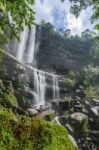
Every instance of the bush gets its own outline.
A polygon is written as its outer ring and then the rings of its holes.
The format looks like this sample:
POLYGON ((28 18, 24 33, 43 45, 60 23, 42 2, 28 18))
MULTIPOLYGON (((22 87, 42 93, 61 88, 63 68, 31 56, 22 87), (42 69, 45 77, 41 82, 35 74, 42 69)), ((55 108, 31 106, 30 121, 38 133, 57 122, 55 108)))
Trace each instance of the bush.
POLYGON ((19 117, 14 115, 9 111, 6 109, 0 109, 0 150, 76 150, 76 149, 69 139, 68 136, 68 134, 65 128, 61 126, 48 122, 47 122, 43 120, 31 119, 25 116, 19 117))
POLYGON ((3 82, 4 81, 0 80, 0 104, 5 107, 10 107, 10 108, 14 106, 18 107, 18 103, 16 98, 14 94, 14 90, 12 84, 12 82, 11 81, 7 81, 3 82))
POLYGON ((89 86, 85 91, 87 101, 88 100, 97 99, 98 97, 97 89, 91 86, 89 86))

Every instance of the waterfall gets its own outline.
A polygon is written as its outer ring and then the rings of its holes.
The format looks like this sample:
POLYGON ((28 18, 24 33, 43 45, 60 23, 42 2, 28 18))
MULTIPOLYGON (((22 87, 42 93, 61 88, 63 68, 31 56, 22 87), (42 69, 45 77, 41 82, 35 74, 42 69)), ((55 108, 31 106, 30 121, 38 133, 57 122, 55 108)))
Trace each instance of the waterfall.
POLYGON ((46 84, 46 80, 45 73, 42 71, 35 69, 34 70, 34 94, 35 92, 34 96, 35 102, 37 106, 44 105, 45 103, 45 96, 46 84))
POLYGON ((30 33, 30 39, 28 48, 28 52, 27 61, 25 62, 32 64, 34 59, 34 55, 35 43, 35 36, 36 30, 34 24, 33 26, 30 33))
POLYGON ((55 99, 59 100, 60 98, 59 93, 59 89, 58 76, 57 75, 53 75, 53 97, 54 101, 55 99))
POLYGON ((39 98, 39 94, 40 96, 39 91, 39 78, 38 74, 37 69, 34 69, 34 73, 33 71, 34 75, 34 91, 35 95, 34 96, 35 104, 38 105, 39 105, 39 100, 40 102, 39 98))
POLYGON ((34 102, 37 106, 44 105, 45 103, 45 98, 46 86, 47 88, 46 83, 46 77, 49 76, 51 77, 53 84, 52 82, 53 95, 52 99, 57 100, 60 98, 59 94, 59 90, 58 77, 57 75, 42 71, 31 66, 32 65, 34 65, 34 58, 35 50, 37 50, 40 43, 38 41, 38 44, 34 42, 36 42, 35 35, 36 37, 36 27, 33 25, 31 29, 31 30, 27 27, 25 25, 24 31, 20 33, 20 43, 18 43, 17 50, 17 56, 16 56, 17 58, 21 63, 25 65, 27 64, 32 67, 34 80, 33 79, 34 91, 33 89, 34 102))
POLYGON ((25 27, 23 32, 20 33, 20 41, 18 45, 17 52, 17 56, 16 56, 18 60, 22 63, 24 62, 32 64, 33 63, 34 55, 35 41, 35 36, 36 30, 34 24, 31 29, 30 31, 28 27, 25 27), (27 54, 26 58, 24 58, 25 52, 27 54), (25 51, 26 49, 27 53, 25 51), (29 43, 28 41, 29 38, 29 43))
POLYGON ((19 62, 20 60, 21 64, 24 60, 23 56, 24 58, 24 54, 26 46, 28 35, 29 30, 28 27, 25 26, 24 31, 20 33, 20 42, 18 43, 17 56, 16 56, 19 62))
POLYGON ((39 97, 40 101, 40 105, 44 105, 45 103, 45 93, 46 85, 45 78, 46 80, 45 75, 45 73, 41 71, 39 73, 39 77, 40 91, 39 97))

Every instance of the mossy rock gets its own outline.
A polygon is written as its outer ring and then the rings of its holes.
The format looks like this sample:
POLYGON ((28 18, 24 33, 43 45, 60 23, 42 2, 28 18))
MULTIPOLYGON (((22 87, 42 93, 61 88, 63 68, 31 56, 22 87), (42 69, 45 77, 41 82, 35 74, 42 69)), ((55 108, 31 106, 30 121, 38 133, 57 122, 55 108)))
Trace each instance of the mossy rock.
POLYGON ((56 115, 55 112, 51 112, 47 114, 46 114, 44 118, 46 121, 52 121, 56 115))
POLYGON ((14 107, 12 106, 18 107, 18 103, 16 98, 14 94, 14 90, 12 84, 12 82, 10 81, 4 81, 0 80, 0 104, 4 106, 4 107, 8 107, 9 108, 14 107))
POLYGON ((3 79, 3 83, 4 85, 6 90, 12 92, 13 94, 14 91, 12 83, 12 81, 4 80, 3 79))
POLYGON ((16 97, 10 92, 9 93, 5 93, 3 97, 4 99, 4 105, 7 107, 11 107, 15 106, 18 107, 18 105, 16 97))
POLYGON ((75 146, 72 144, 68 137, 68 133, 65 128, 56 124, 42 120, 38 119, 32 119, 28 117, 24 116, 22 117, 13 115, 9 110, 0 108, 0 150, 76 150, 75 146))

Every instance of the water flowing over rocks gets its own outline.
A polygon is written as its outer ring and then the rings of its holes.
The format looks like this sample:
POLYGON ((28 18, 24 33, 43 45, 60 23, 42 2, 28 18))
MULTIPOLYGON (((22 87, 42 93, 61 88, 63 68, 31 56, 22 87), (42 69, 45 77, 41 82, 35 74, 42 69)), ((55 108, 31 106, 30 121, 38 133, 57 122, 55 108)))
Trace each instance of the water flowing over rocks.
POLYGON ((93 98, 93 101, 89 101, 85 99, 85 93, 82 87, 76 87, 74 90, 73 83, 69 80, 67 80, 65 76, 61 75, 57 75, 55 70, 51 72, 39 69, 40 67, 37 66, 36 52, 38 52, 39 42, 35 36, 36 32, 35 27, 30 31, 26 26, 25 29, 21 35, 21 42, 16 46, 17 52, 13 54, 11 49, 10 53, 6 51, 2 51, 4 58, 3 63, 6 67, 6 71, 0 77, 5 78, 11 80, 18 102, 18 106, 11 106, 15 113, 23 115, 24 114, 31 117, 44 118, 44 119, 63 126, 68 130, 70 139, 76 146, 80 150, 98 150, 99 148, 99 100, 93 98), (25 37, 23 40, 23 36, 25 37))

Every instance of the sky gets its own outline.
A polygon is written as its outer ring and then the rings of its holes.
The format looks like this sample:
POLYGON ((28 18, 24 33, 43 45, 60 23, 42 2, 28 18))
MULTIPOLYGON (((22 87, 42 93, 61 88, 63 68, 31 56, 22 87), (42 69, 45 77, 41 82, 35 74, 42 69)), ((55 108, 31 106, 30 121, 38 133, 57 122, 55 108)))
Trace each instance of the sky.
POLYGON ((72 14, 71 14, 69 10, 70 10, 70 4, 69 0, 65 0, 65 2, 63 3, 59 0, 36 0, 35 4, 34 9, 36 13, 36 22, 38 23, 43 19, 47 22, 48 22, 52 23, 57 30, 63 30, 63 31, 67 29, 67 28, 71 30, 71 34, 74 35, 78 34, 79 36, 81 33, 81 32, 88 28, 91 29, 92 29, 93 26, 92 25, 90 21, 91 14, 92 12, 90 8, 89 8, 86 10, 82 11, 79 17, 77 18, 72 14))

